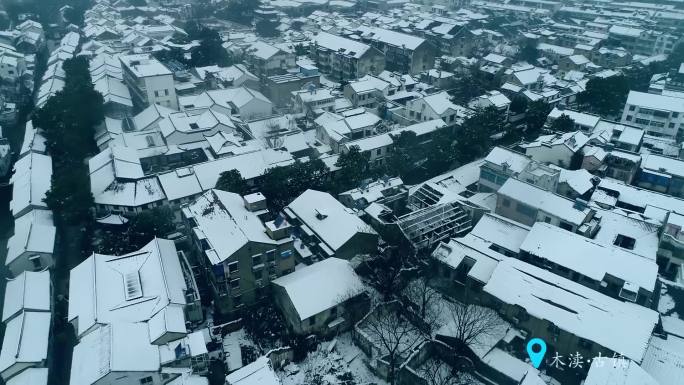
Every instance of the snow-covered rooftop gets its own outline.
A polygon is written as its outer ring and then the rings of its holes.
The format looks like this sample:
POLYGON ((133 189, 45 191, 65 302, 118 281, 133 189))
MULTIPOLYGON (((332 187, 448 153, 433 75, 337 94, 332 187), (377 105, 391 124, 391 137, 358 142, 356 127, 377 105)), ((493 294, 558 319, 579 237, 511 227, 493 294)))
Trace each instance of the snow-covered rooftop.
POLYGON ((607 274, 646 290, 653 293, 657 277, 658 266, 652 258, 645 258, 617 246, 600 244, 590 239, 549 224, 537 221, 532 227, 531 231, 520 246, 521 250, 579 273, 601 283, 607 274))
POLYGON ((186 283, 174 243, 169 240, 156 238, 137 251, 120 256, 94 254, 71 270, 70 276, 68 320, 77 326, 77 335, 82 336, 98 324, 117 322, 143 322, 144 327, 150 326, 149 338, 157 338, 167 331, 177 333, 186 333, 184 314, 186 283), (161 323, 157 322, 160 318, 165 321, 161 323))
POLYGON ((274 280, 273 284, 284 288, 299 316, 300 321, 305 320, 343 302, 364 291, 364 285, 354 271, 349 261, 332 257, 299 269, 294 272, 274 280))
POLYGON ((652 332, 658 321, 658 313, 642 306, 613 299, 596 291, 547 271, 513 258, 508 258, 500 261, 483 290, 496 298, 508 304, 521 306, 529 314, 538 319, 546 320, 573 335, 589 340, 640 363, 644 357, 652 332))
POLYGON ((193 230, 199 238, 208 241, 210 248, 204 252, 213 264, 218 264, 229 258, 249 242, 276 245, 276 242, 267 235, 264 225, 257 215, 246 208, 242 197, 237 194, 220 190, 212 189, 205 193, 184 209, 184 215, 195 220, 197 225, 193 230))
POLYGON ((573 224, 578 226, 584 223, 590 213, 590 208, 577 208, 574 202, 564 197, 542 189, 534 185, 520 181, 514 178, 509 178, 498 191, 499 196, 504 196, 538 209, 573 224))
POLYGON ((7 320, 23 311, 41 311, 50 312, 51 308, 50 297, 50 274, 48 270, 40 272, 24 272, 15 278, 7 281, 3 309, 2 322, 7 322, 7 320))
POLYGON ((293 201, 287 207, 327 245, 334 251, 339 249, 358 233, 375 234, 375 231, 358 217, 352 213, 333 197, 327 193, 309 189, 293 201))

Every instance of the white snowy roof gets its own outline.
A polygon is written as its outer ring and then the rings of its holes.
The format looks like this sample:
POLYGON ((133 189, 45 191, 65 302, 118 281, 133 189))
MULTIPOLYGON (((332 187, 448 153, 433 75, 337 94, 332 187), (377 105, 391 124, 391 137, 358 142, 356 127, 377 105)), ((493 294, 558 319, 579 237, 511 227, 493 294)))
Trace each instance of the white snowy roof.
POLYGON ((491 163, 502 167, 504 166, 515 173, 521 173, 531 161, 529 157, 509 149, 497 146, 492 149, 485 159, 485 162, 491 163))
POLYGON ((111 372, 146 372, 151 374, 160 370, 160 361, 159 348, 149 342, 148 328, 144 323, 118 322, 99 327, 81 338, 79 343, 74 347, 71 370, 70 385, 92 385, 111 372))
POLYGON ((594 342, 612 351, 639 362, 643 359, 652 332, 658 321, 658 313, 642 306, 616 300, 591 289, 547 271, 513 258, 508 258, 500 261, 483 290, 505 303, 521 306, 529 315, 542 320, 546 320, 571 334, 594 342))
POLYGON ((242 197, 237 194, 215 189, 211 189, 205 193, 184 209, 185 215, 195 219, 197 226, 193 229, 195 234, 209 243, 211 249, 204 251, 213 264, 218 264, 229 258, 249 242, 276 245, 276 242, 267 235, 264 225, 257 215, 246 208, 242 197))
POLYGON ((18 374, 10 379, 6 381, 6 385, 48 385, 48 368, 29 368, 24 371, 18 374))
POLYGON ((53 223, 52 212, 48 210, 34 209, 15 220, 14 235, 7 241, 7 253, 5 261, 6 266, 25 253, 47 253, 52 254, 54 249, 56 229, 53 223))
POLYGON ((628 105, 635 105, 641 108, 646 108, 661 111, 668 111, 681 113, 684 112, 684 99, 675 97, 634 91, 630 91, 626 103, 628 105))
POLYGON ((607 358, 602 366, 596 363, 592 363, 583 385, 664 385, 657 381, 636 363, 631 360, 618 361, 615 365, 612 358, 607 358))
POLYGON ((273 284, 284 288, 297 312, 301 321, 324 311, 345 301, 355 295, 364 291, 364 285, 354 271, 349 261, 332 257, 297 270, 294 272, 274 280, 273 284))
POLYGON ((531 228, 514 221, 492 213, 485 213, 475 227, 471 230, 470 234, 479 237, 516 253, 519 252, 521 244, 524 242, 531 228))
POLYGON ((581 195, 590 190, 593 186, 592 180, 594 176, 584 169, 572 170, 565 169, 550 163, 551 168, 559 170, 559 183, 565 183, 576 192, 581 195))
POLYGON ((77 335, 81 336, 95 325, 120 321, 129 322, 147 322, 160 312, 170 307, 177 307, 163 314, 167 317, 167 326, 181 324, 183 330, 171 330, 175 332, 185 332, 182 308, 186 304, 185 295, 187 288, 175 246, 172 241, 156 238, 139 250, 122 256, 114 256, 94 254, 71 270, 70 276, 68 321, 72 322, 76 319, 78 326, 77 335))
POLYGON ((280 49, 262 41, 256 41, 247 48, 247 52, 251 55, 253 55, 258 58, 266 60, 279 53, 280 49))
POLYGON ((680 177, 684 177, 684 161, 677 159, 662 156, 653 154, 644 154, 641 158, 641 168, 645 170, 656 171, 654 172, 664 173, 680 177))
POLYGON ((599 116, 580 112, 566 109, 561 110, 556 107, 554 107, 552 111, 549 113, 548 117, 554 119, 558 119, 561 115, 565 115, 572 119, 575 123, 593 129, 598 124, 601 119, 599 116))
POLYGON ((654 260, 637 255, 618 247, 611 245, 600 244, 590 239, 543 222, 536 222, 525 240, 519 248, 528 253, 547 260, 588 277, 593 280, 600 282, 608 275, 638 286, 649 292, 653 292, 656 283, 658 267, 654 260))
POLYGON ((379 41, 392 46, 405 48, 409 50, 414 50, 424 43, 425 39, 415 36, 401 33, 381 28, 375 27, 359 26, 358 30, 362 32, 362 38, 369 38, 373 40, 379 41))
POLYGON ((650 342, 641 366, 648 373, 662 385, 671 384, 679 384, 684 382, 684 339, 669 335, 666 340, 658 337, 653 337, 650 342))
POLYGON ((340 52, 355 58, 360 58, 371 48, 370 46, 354 40, 349 39, 336 35, 320 31, 315 35, 310 37, 312 42, 331 51, 340 52))
POLYGON ((648 207, 655 207, 669 211, 675 211, 680 213, 684 213, 684 200, 671 196, 640 188, 629 185, 617 180, 608 178, 602 178, 594 195, 600 195, 599 189, 606 190, 617 193, 617 201, 648 210, 648 207))
POLYGON ((618 208, 611 210, 596 209, 596 216, 600 218, 600 227, 593 239, 598 243, 606 245, 613 245, 616 239, 619 235, 631 237, 635 240, 633 248, 630 252, 640 255, 645 258, 655 260, 659 242, 658 233, 660 226, 660 222, 656 220, 649 220, 636 213, 618 208))
POLYGON ((43 362, 47 359, 48 343, 50 331, 51 317, 51 312, 37 312, 27 311, 12 319, 6 323, 4 338, 0 354, 0 372, 3 372, 15 364, 26 364, 29 366, 41 366, 43 362))
POLYGON ((191 95, 183 97, 179 97, 179 104, 182 106, 191 106, 194 108, 211 107, 215 105, 231 110, 232 104, 239 109, 243 107, 254 100, 257 100, 268 103, 272 102, 260 92, 246 87, 232 88, 206 91, 198 95, 191 95))
POLYGON ((252 363, 235 371, 226 376, 226 381, 227 385, 282 385, 281 381, 273 369, 269 358, 265 356, 262 356, 252 363))
POLYGON ((589 137, 579 131, 578 131, 561 134, 553 134, 540 136, 534 141, 524 145, 521 147, 530 148, 546 146, 564 146, 573 152, 577 152, 579 150, 589 141, 589 137))
POLYGON ((15 278, 7 281, 3 309, 2 322, 6 322, 8 319, 22 311, 43 311, 50 312, 51 308, 50 299, 50 274, 48 270, 40 272, 24 272, 15 278))
POLYGON ((22 211, 32 206, 46 208, 47 206, 44 200, 47 192, 50 188, 52 172, 52 160, 50 156, 34 153, 30 153, 17 161, 14 166, 14 173, 9 181, 13 184, 13 189, 12 200, 10 204, 11 211, 15 216, 22 211))
POLYGON ((536 208, 578 226, 583 223, 591 211, 587 208, 581 210, 575 207, 574 202, 564 197, 542 189, 534 185, 520 181, 514 178, 509 178, 498 191, 498 194, 515 200, 536 208))
POLYGON ((303 193, 287 206, 290 210, 324 242, 334 251, 338 250, 342 246, 358 233, 376 234, 373 230, 357 216, 348 211, 343 205, 328 193, 318 191, 309 189, 303 193))
POLYGON ((145 77, 166 75, 171 76, 172 72, 159 61, 148 54, 137 54, 133 55, 127 55, 119 57, 123 65, 127 67, 136 77, 145 77))

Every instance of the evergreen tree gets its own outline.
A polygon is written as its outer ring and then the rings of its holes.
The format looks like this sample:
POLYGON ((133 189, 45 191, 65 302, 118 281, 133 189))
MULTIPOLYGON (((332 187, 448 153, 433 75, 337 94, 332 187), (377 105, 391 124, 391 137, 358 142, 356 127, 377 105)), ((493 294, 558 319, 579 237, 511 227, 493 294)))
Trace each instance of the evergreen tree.
POLYGON ((456 152, 455 157, 460 163, 467 163, 483 156, 488 152, 492 144, 491 136, 503 130, 504 117, 495 107, 491 106, 479 111, 467 119, 457 133, 455 149, 456 152))
POLYGON ((551 129, 555 131, 566 132, 574 131, 575 124, 574 120, 565 114, 561 114, 557 119, 555 119, 551 125, 551 129))
POLYGON ((539 135, 548 115, 552 109, 550 105, 540 100, 528 103, 528 109, 526 113, 526 137, 529 139, 534 139, 539 135))
POLYGON ((370 176, 369 154, 361 152, 358 146, 352 146, 348 152, 340 154, 340 155, 335 165, 340 168, 335 175, 335 190, 338 192, 343 192, 357 187, 362 181, 370 176))
POLYGON ((215 188, 226 191, 231 192, 238 194, 243 195, 248 191, 248 187, 244 179, 238 170, 232 169, 221 173, 219 178, 216 184, 215 188))

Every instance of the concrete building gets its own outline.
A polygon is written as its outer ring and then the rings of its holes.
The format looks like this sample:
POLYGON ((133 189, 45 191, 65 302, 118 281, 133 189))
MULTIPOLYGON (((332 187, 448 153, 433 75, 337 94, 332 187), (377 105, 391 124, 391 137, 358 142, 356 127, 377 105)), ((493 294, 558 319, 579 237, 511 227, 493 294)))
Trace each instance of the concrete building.
POLYGON ((325 259, 333 256, 338 258, 349 259, 361 254, 370 254, 377 250, 378 234, 330 194, 314 190, 307 190, 284 209, 285 214, 291 224, 297 228, 298 239, 302 247, 296 247, 297 253, 302 253, 305 246, 311 252, 307 259, 300 255, 305 261, 312 260, 312 261, 325 259))
POLYGON ((401 73, 406 73, 415 74, 432 69, 434 66, 434 61, 437 54, 437 48, 425 39, 415 36, 377 27, 368 27, 362 26, 357 28, 360 32, 361 40, 369 43, 374 47, 384 53, 385 59, 385 68, 390 71, 397 71, 401 73))
POLYGON ((133 55, 120 56, 123 72, 123 80, 130 90, 134 105, 140 110, 152 104, 159 104, 166 107, 178 110, 178 102, 174 85, 173 73, 158 60, 147 54, 137 54, 133 55))
POLYGON ((300 335, 318 334, 331 335, 351 328, 368 310, 369 306, 365 293, 364 285, 354 271, 349 261, 337 258, 329 258, 297 270, 273 281, 274 297, 276 303, 283 313, 289 329, 300 335))
POLYGON ((310 46, 310 54, 321 72, 327 73, 340 80, 347 80, 356 79, 367 74, 378 74, 385 69, 385 59, 383 53, 379 50, 366 44, 324 32, 319 32, 312 37, 312 43, 310 46))
POLYGON ((294 247, 290 224, 280 216, 272 220, 262 220, 268 213, 265 198, 259 193, 244 196, 219 190, 211 189, 182 209, 184 220, 191 232, 192 243, 195 249, 195 258, 211 290, 215 303, 222 313, 234 314, 262 301, 268 296, 270 283, 275 279, 294 270, 294 247))
POLYGON ((621 118, 621 123, 632 125, 644 129, 648 135, 661 136, 675 138, 684 124, 684 98, 646 93, 635 91, 630 91, 621 118))

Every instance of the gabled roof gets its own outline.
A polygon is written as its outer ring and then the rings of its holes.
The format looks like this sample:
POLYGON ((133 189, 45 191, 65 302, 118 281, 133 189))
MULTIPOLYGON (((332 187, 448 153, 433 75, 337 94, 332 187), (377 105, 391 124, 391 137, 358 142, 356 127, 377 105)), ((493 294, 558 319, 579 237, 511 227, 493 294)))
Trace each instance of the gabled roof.
POLYGON ((23 311, 40 311, 51 312, 51 307, 50 272, 47 270, 39 272, 35 272, 27 271, 22 273, 15 278, 7 281, 4 302, 2 318, 2 322, 5 323, 12 317, 23 311))

